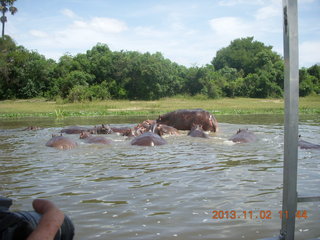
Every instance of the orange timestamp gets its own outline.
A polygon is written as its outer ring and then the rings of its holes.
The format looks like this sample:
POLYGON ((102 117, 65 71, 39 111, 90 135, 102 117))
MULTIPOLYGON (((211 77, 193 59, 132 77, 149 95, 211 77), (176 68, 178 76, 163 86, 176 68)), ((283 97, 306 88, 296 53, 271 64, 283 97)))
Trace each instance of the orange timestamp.
MULTIPOLYGON (((249 210, 244 210, 240 211, 232 210, 215 210, 213 211, 212 212, 212 219, 249 219, 266 220, 271 219, 275 216, 280 218, 281 220, 284 216, 284 218, 288 219, 289 215, 288 211, 284 211, 280 210, 281 211, 276 212, 269 210, 255 210, 257 211, 249 210)), ((298 219, 304 219, 308 218, 307 210, 297 210, 295 216, 298 219)))

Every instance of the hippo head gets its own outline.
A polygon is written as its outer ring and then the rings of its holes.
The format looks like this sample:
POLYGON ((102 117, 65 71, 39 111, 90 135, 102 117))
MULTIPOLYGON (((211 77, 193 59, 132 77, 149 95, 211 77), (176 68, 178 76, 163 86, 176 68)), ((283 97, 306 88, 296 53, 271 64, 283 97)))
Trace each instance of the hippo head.
POLYGON ((93 132, 97 133, 98 134, 111 134, 113 132, 109 125, 106 125, 102 124, 101 126, 97 127, 95 126, 93 130, 93 132))
POLYGON ((238 134, 242 132, 248 132, 248 129, 239 129, 236 134, 238 134))
POLYGON ((210 114, 209 119, 211 127, 212 125, 213 132, 218 132, 218 122, 214 116, 210 114))
POLYGON ((83 139, 90 137, 92 135, 88 132, 84 131, 80 133, 80 137, 78 138, 83 139))
POLYGON ((162 136, 165 132, 166 134, 166 130, 162 128, 161 124, 153 123, 151 126, 149 131, 150 131, 160 136, 162 136))
POLYGON ((203 131, 203 129, 202 125, 197 124, 193 124, 192 129, 191 127, 191 131, 200 130, 198 131, 203 131))

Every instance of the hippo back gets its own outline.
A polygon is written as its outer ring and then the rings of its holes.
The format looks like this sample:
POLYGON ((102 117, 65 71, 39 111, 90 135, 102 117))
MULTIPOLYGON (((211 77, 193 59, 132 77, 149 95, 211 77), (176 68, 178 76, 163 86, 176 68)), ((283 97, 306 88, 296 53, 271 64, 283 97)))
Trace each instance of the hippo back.
POLYGON ((156 134, 151 132, 146 132, 141 135, 136 137, 131 141, 131 145, 148 146, 163 145, 167 143, 163 138, 156 134))
POLYGON ((200 125, 196 125, 193 127, 192 128, 188 134, 188 136, 194 137, 205 138, 209 138, 209 136, 205 133, 200 125))
POLYGON ((246 129, 239 129, 236 134, 229 138, 230 141, 242 143, 252 142, 256 140, 256 138, 255 134, 251 132, 246 129))
POLYGON ((302 149, 319 149, 320 151, 320 145, 309 142, 299 139, 298 144, 298 146, 302 149))
POLYGON ((189 110, 183 109, 175 111, 162 115, 157 119, 157 123, 160 123, 168 125, 173 127, 179 130, 191 130, 192 126, 197 125, 201 125, 204 131, 212 131, 216 132, 217 131, 218 125, 217 121, 214 116, 213 116, 208 112, 202 109, 195 109, 189 110))
POLYGON ((75 126, 71 126, 66 128, 65 128, 61 130, 61 133, 72 134, 78 134, 84 131, 90 131, 90 129, 85 127, 75 126))
POLYGON ((112 142, 111 140, 106 138, 102 136, 92 136, 85 139, 86 144, 87 143, 94 144, 111 144, 112 142))
POLYGON ((46 146, 51 147, 58 148, 56 149, 66 150, 71 149, 77 146, 77 143, 71 139, 67 137, 61 136, 53 136, 46 144, 46 146))

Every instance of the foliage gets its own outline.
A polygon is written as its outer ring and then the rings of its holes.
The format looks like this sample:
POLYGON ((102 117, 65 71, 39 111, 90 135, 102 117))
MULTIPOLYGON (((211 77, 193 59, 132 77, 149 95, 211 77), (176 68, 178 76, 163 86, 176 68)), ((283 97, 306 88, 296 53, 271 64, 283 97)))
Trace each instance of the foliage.
POLYGON ((243 96, 263 98, 272 97, 281 97, 283 93, 283 62, 281 58, 277 53, 273 52, 271 46, 266 46, 262 43, 257 41, 253 41, 253 37, 246 37, 248 38, 237 39, 231 42, 231 44, 227 47, 223 48, 217 52, 216 57, 211 61, 216 70, 225 72, 226 80, 227 82, 225 88, 226 94, 231 97, 238 96, 243 96))
MULTIPOLYGON (((72 56, 67 54, 63 56, 56 62, 41 55, 36 52, 27 50, 22 46, 18 46, 8 35, 0 39, 0 99, 23 99, 38 97, 44 97, 48 99, 59 99, 63 102, 81 102, 110 99, 155 100, 175 96, 191 96, 201 99, 213 99, 227 97, 277 98, 283 95, 283 61, 279 55, 272 51, 272 47, 266 46, 250 37, 232 41, 230 45, 218 51, 211 64, 199 67, 195 66, 189 68, 177 64, 167 59, 160 53, 142 53, 135 51, 111 51, 106 44, 99 43, 86 52, 72 56)), ((301 97, 320 92, 320 69, 319 64, 300 70, 300 91, 301 97)))
POLYGON ((8 11, 13 15, 19 10, 15 7, 13 5, 16 0, 0 0, 0 12, 2 13, 2 17, 1 15, 0 20, 2 24, 2 38, 4 38, 4 32, 5 24, 7 21, 7 17, 5 15, 8 11))

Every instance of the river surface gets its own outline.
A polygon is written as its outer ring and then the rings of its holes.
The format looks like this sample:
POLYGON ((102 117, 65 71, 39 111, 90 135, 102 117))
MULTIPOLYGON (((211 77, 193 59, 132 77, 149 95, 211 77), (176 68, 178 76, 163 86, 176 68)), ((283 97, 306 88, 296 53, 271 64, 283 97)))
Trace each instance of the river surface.
MULTIPOLYGON (((63 127, 73 125, 90 126, 103 123, 109 123, 115 126, 132 126, 147 118, 106 118, 71 118, 59 119, 41 118, 37 119, 31 118, 6 120, 0 119, 0 195, 12 198, 14 202, 12 210, 31 210, 32 199, 45 198, 54 201, 74 222, 76 229, 75 239, 137 239, 141 240, 158 239, 257 239, 278 236, 281 225, 280 214, 282 198, 283 134, 283 117, 275 115, 251 115, 249 116, 218 116, 220 132, 211 134, 209 139, 190 138, 184 132, 179 136, 166 137, 167 145, 152 147, 130 146, 130 140, 114 134, 106 136, 114 141, 111 146, 91 145, 81 142, 78 135, 69 135, 80 143, 76 149, 62 151, 47 147, 44 144, 51 138, 51 134, 58 133, 63 127), (255 143, 235 144, 227 140, 240 128, 247 128, 255 133, 258 139, 255 143), (36 131, 21 131, 29 125, 38 125, 44 129, 36 131)), ((299 150, 298 181, 298 193, 308 195, 320 195, 320 150, 299 150)), ((320 238, 320 202, 298 204, 298 210, 307 212, 307 218, 296 218, 296 239, 320 238)), ((299 131, 304 140, 320 144, 320 115, 305 115, 300 118, 299 131)))

